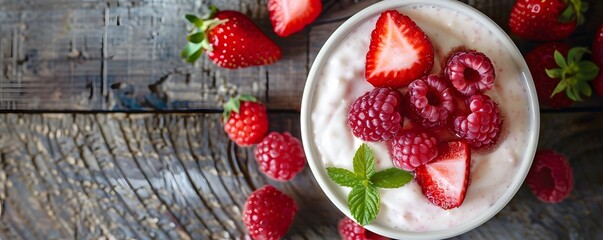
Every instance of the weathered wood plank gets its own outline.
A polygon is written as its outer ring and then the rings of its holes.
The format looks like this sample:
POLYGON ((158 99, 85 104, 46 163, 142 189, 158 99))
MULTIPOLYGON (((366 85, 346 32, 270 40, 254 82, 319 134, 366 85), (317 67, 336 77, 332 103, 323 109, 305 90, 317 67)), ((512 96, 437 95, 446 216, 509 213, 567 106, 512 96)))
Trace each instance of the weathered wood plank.
MULTIPOLYGON (((249 93, 258 96, 272 109, 298 109, 307 73, 311 64, 323 43, 341 23, 354 13, 378 0, 346 1, 324 0, 324 12, 310 28, 286 38, 277 37, 272 31, 266 7, 267 0, 208 0, 204 1, 184 0, 170 1, 166 0, 152 1, 147 0, 121 1, 8 0, 0 2, 0 110, 135 110, 174 109, 219 109, 224 98, 237 92, 249 93), (274 65, 234 70, 219 69, 205 57, 193 65, 184 63, 179 57, 180 49, 186 43, 184 37, 188 26, 181 16, 186 13, 200 13, 206 4, 214 4, 221 8, 238 10, 250 16, 257 25, 283 48, 283 59, 274 65)), ((488 15, 508 32, 507 21, 513 0, 464 0, 469 4, 488 15)), ((568 42, 579 45, 589 45, 595 30, 603 20, 603 2, 590 0, 591 8, 587 15, 588 20, 568 42)), ((516 43, 525 51, 535 46, 534 42, 523 41, 515 38, 516 43)), ((599 104, 603 101, 599 98, 583 105, 588 107, 599 104)))
MULTIPOLYGON (((266 184, 271 184, 293 197, 301 207, 287 236, 291 239, 337 239, 336 223, 343 216, 330 202, 319 188, 308 167, 291 182, 281 183, 268 179, 258 171, 251 148, 240 148, 233 144, 222 131, 219 114, 164 114, 158 115, 136 114, 0 114, 0 201, 4 203, 4 210, 0 222, 0 236, 11 239, 94 239, 102 237, 148 239, 244 239, 246 230, 240 219, 244 201, 251 191, 266 184)), ((603 196, 603 179, 598 172, 603 158, 603 113, 566 113, 562 114, 542 114, 540 148, 551 147, 567 155, 574 169, 576 185, 574 191, 567 200, 559 204, 545 204, 535 198, 526 186, 522 187, 510 204, 486 224, 457 238, 462 239, 513 239, 534 238, 557 239, 597 239, 603 236, 603 222, 598 216, 602 214, 603 196)), ((299 137, 299 115, 292 113, 270 113, 272 131, 288 131, 299 137)))

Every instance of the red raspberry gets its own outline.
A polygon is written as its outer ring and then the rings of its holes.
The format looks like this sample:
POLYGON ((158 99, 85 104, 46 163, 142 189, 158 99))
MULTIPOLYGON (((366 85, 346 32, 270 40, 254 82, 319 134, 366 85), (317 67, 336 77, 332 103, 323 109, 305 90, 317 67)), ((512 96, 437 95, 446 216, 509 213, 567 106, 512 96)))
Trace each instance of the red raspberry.
POLYGON ((260 170, 268 176, 276 180, 287 181, 291 179, 305 167, 305 155, 301 144, 299 140, 287 132, 281 134, 276 132, 272 132, 261 141, 256 147, 254 151, 255 157, 260 166, 260 170))
POLYGON ((454 110, 454 97, 452 93, 453 90, 447 86, 446 82, 439 76, 434 75, 430 75, 423 79, 418 79, 410 83, 408 87, 408 91, 406 99, 408 99, 408 111, 411 119, 416 122, 427 128, 433 128, 441 126, 445 124, 454 110))
POLYGON ((533 163, 526 179, 526 181, 532 192, 535 195, 541 200, 545 202, 554 203, 560 202, 569 196, 573 188, 573 175, 571 166, 567 159, 562 155, 550 149, 546 149, 544 150, 539 150, 536 154, 533 163))
POLYGON ((360 225, 356 223, 352 220, 346 217, 341 219, 338 225, 339 232, 343 240, 386 240, 390 238, 384 237, 369 231, 365 229, 360 225))
POLYGON ((264 105, 258 102, 252 96, 239 96, 231 99, 224 107, 224 129, 230 139, 234 141, 237 145, 244 146, 255 144, 262 140, 268 130, 268 119, 266 109, 264 105))
POLYGON ((466 102, 471 112, 468 116, 459 116, 454 119, 454 130, 458 136, 466 140, 473 149, 484 149, 494 144, 498 138, 501 127, 502 120, 499 114, 498 105, 491 100, 487 95, 472 95, 466 102))
POLYGON ((483 92, 489 90, 493 87, 495 76, 495 72, 493 64, 487 56, 480 52, 471 50, 467 51, 462 51, 454 53, 448 60, 444 72, 455 88, 462 94, 466 96, 470 96, 479 92, 483 92))
POLYGON ((350 107, 348 121, 354 135, 359 138, 366 141, 383 141, 393 138, 402 128, 404 119, 401 114, 402 106, 402 94, 396 90, 385 88, 375 88, 355 100, 350 107))
POLYGON ((437 141, 435 137, 431 136, 426 133, 415 130, 410 130, 408 131, 404 131, 389 142, 388 145, 389 154, 395 166, 408 171, 412 171, 416 168, 434 159, 437 155, 437 146, 436 148, 437 141))
POLYGON ((244 213, 243 220, 245 225, 249 232, 250 236, 254 239, 264 239, 269 240, 282 238, 287 232, 298 210, 298 206, 293 199, 270 185, 265 186, 251 193, 244 205, 244 213))

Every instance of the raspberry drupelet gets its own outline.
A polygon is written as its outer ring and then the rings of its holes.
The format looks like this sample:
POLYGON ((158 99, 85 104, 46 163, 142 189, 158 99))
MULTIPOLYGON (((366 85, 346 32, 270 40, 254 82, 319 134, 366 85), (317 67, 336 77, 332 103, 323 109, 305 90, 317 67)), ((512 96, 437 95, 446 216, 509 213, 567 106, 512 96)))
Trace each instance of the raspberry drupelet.
POLYGON ((434 159, 437 155, 437 142, 435 137, 429 135, 428 133, 417 130, 404 130, 404 131, 392 139, 388 144, 389 154, 395 167, 408 171, 412 171, 416 168, 434 159))

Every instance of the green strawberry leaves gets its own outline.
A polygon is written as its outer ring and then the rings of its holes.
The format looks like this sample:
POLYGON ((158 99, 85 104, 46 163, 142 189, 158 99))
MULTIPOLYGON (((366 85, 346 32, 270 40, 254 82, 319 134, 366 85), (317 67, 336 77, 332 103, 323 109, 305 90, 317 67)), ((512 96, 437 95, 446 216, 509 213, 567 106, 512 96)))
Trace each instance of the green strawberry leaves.
POLYGON ((554 55, 554 59, 559 68, 549 69, 545 69, 547 77, 560 79, 559 83, 553 91, 551 97, 559 93, 564 92, 568 97, 574 101, 582 101, 582 95, 587 96, 591 96, 592 90, 590 86, 587 82, 595 78, 599 72, 599 68, 591 61, 581 61, 581 59, 585 53, 590 53, 587 48, 581 47, 575 47, 570 49, 566 59, 559 51, 555 50, 554 55))
POLYGON ((578 25, 580 25, 584 23, 584 15, 588 9, 588 3, 581 0, 563 0, 563 1, 567 7, 566 8, 563 12, 559 15, 557 20, 562 23, 567 23, 572 22, 575 20, 578 25))
POLYGON ((346 187, 351 187, 352 189, 348 196, 348 206, 355 220, 361 225, 367 225, 374 221, 380 209, 380 195, 377 188, 398 188, 406 184, 412 180, 413 175, 405 171, 395 168, 389 168, 379 172, 376 172, 374 153, 368 145, 362 144, 357 150, 353 158, 353 172, 347 169, 332 167, 327 167, 327 174, 331 180, 339 185, 346 187))
POLYGON ((182 49, 181 56, 186 62, 193 63, 201 56, 204 51, 212 51, 213 49, 208 39, 208 31, 215 27, 227 21, 214 18, 218 10, 215 6, 209 6, 209 12, 205 16, 201 17, 191 14, 187 14, 183 17, 194 26, 190 31, 190 33, 187 37, 188 44, 182 49))
POLYGON ((258 100, 254 97, 250 95, 243 94, 229 99, 229 101, 224 105, 223 118, 223 122, 227 122, 232 112, 239 113, 240 105, 242 101, 254 102, 258 102, 258 100))

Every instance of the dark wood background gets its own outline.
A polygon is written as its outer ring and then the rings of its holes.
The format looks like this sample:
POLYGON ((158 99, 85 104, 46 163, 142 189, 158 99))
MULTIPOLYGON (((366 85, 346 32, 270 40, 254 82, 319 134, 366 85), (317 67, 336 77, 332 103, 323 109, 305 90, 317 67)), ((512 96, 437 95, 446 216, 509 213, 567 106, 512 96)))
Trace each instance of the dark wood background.
MULTIPOLYGON (((290 183, 280 183, 269 180, 259 172, 250 148, 238 148, 223 133, 219 114, 223 100, 234 93, 251 93, 267 103, 272 131, 288 131, 299 137, 299 106, 306 75, 313 60, 324 42, 343 21, 359 10, 377 1, 323 0, 324 10, 317 21, 303 31, 287 38, 278 38, 272 33, 265 0, 129 0, 5 0, 0 2, 0 107, 5 113, 0 115, 0 239, 242 239, 246 232, 241 220, 242 207, 248 193, 268 182, 295 198, 301 208, 287 239, 337 239, 336 223, 343 216, 321 192, 308 167, 290 183), (246 14, 283 48, 283 59, 274 65, 235 70, 219 69, 205 57, 192 66, 178 59, 188 25, 182 17, 185 13, 198 13, 210 2, 222 9, 236 9, 246 14)), ((576 188, 567 200, 557 205, 539 202, 524 185, 508 206, 484 225, 457 238, 465 239, 603 239, 603 174, 603 99, 595 97, 564 110, 542 108, 540 147, 551 147, 568 156, 574 169, 576 188)), ((590 46, 595 29, 603 22, 603 1, 591 0, 587 20, 567 42, 577 45, 590 46)), ((505 29, 513 0, 465 0, 471 5, 489 16, 505 29)), ((521 50, 525 52, 538 44, 514 38, 521 50)))

